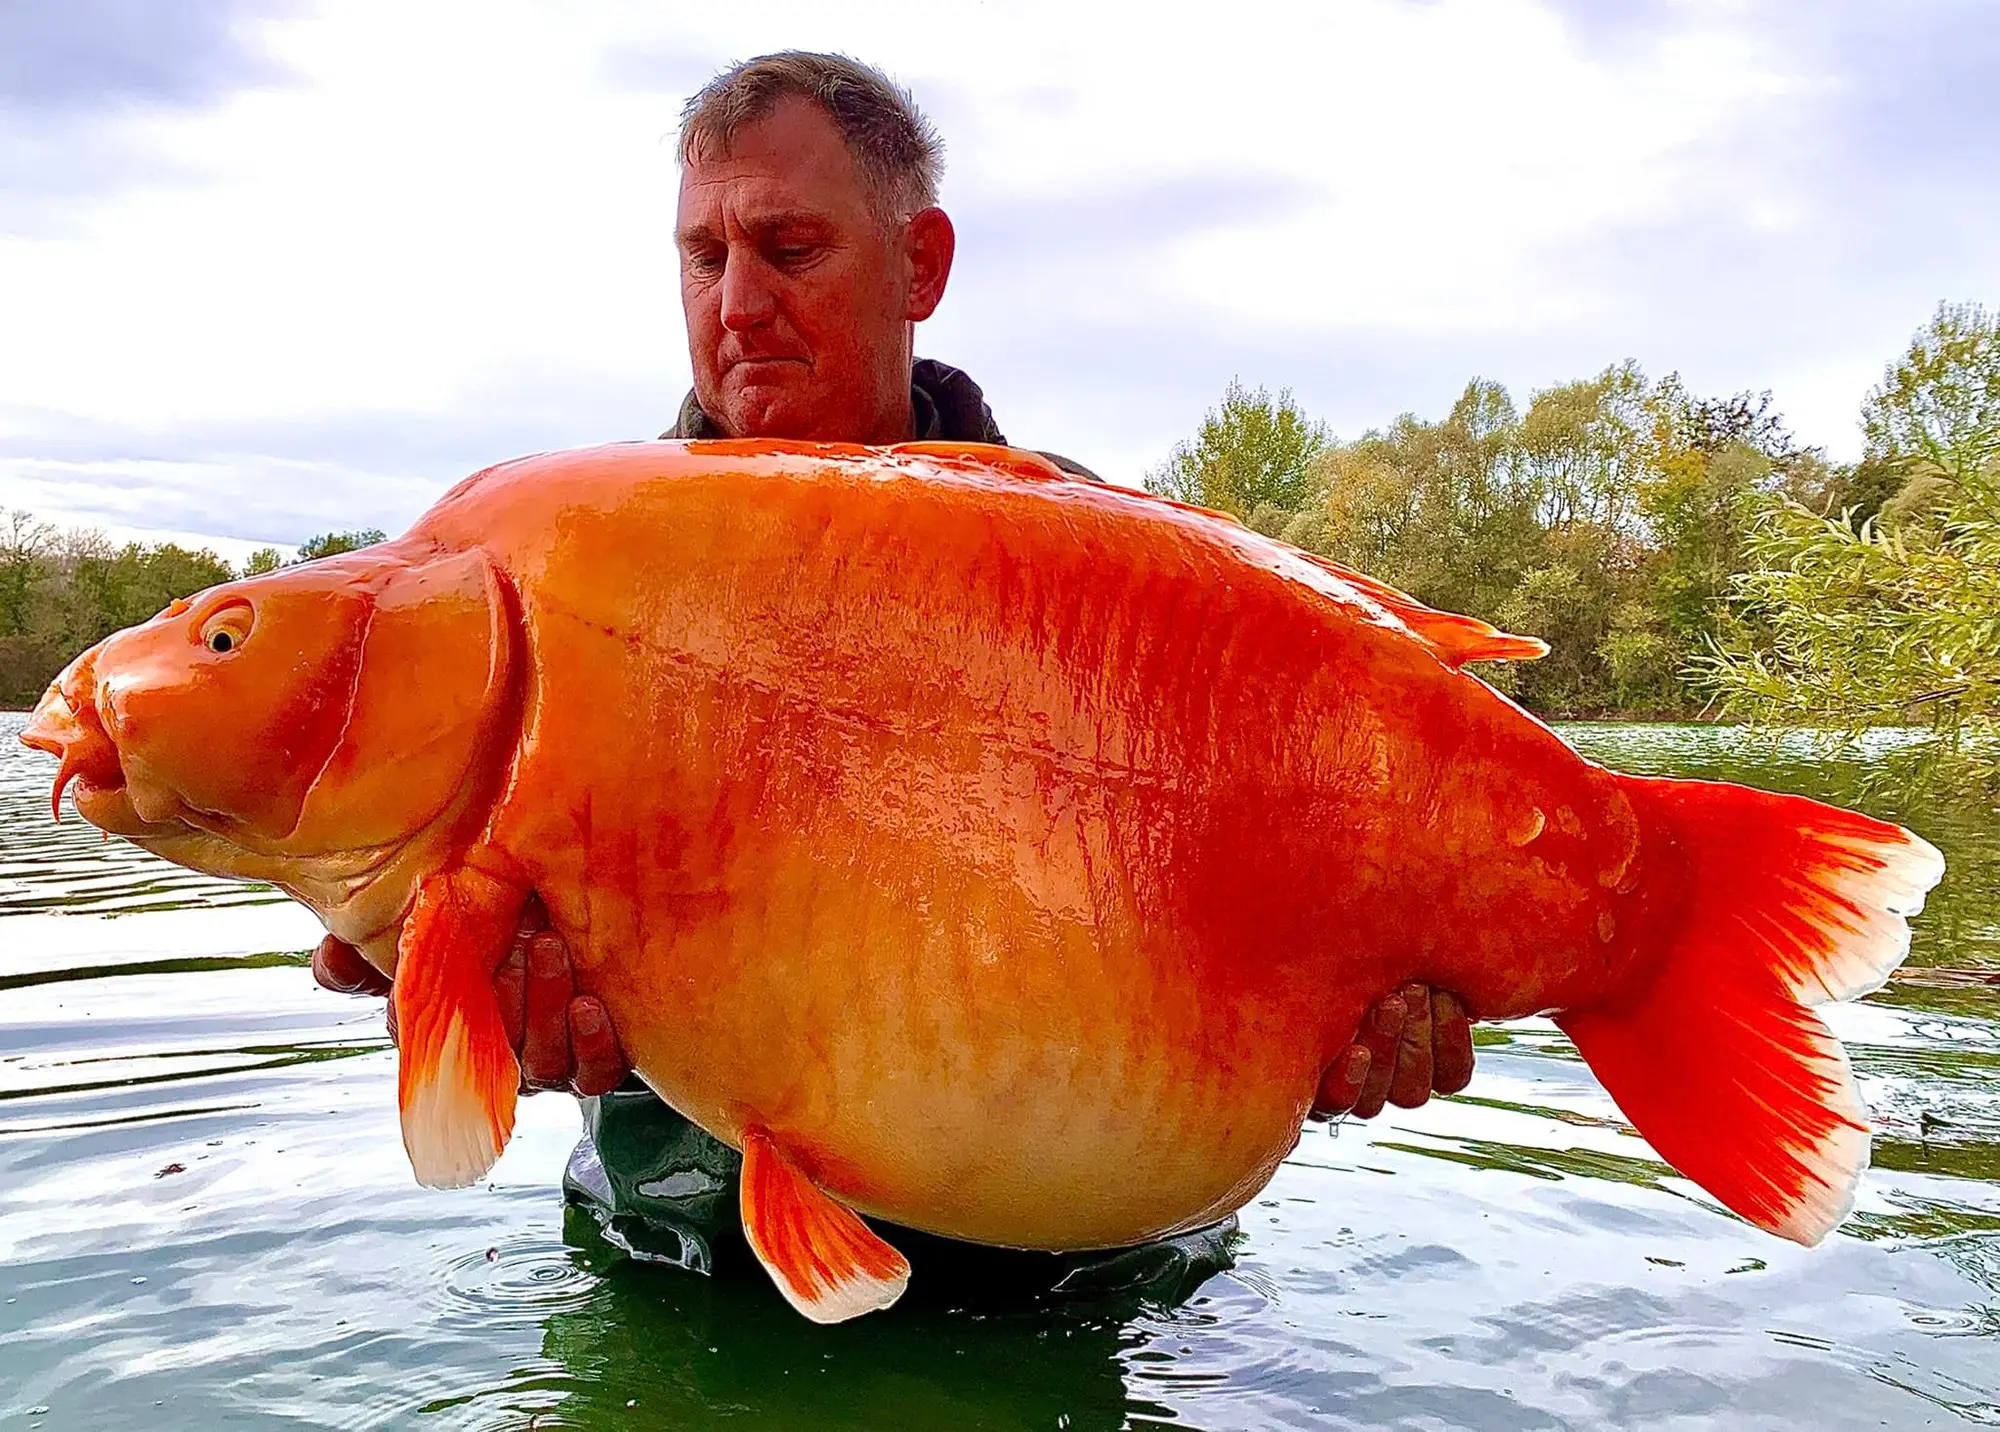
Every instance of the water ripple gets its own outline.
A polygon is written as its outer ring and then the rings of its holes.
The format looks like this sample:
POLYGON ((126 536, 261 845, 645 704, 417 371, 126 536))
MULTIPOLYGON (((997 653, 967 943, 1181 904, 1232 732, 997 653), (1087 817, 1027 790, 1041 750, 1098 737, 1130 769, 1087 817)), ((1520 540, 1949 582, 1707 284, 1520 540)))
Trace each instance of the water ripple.
POLYGON ((447 1261, 440 1284, 444 1322, 470 1328, 534 1328, 554 1314, 579 1311, 588 1306, 601 1281, 580 1263, 575 1251, 559 1240, 518 1236, 447 1261))

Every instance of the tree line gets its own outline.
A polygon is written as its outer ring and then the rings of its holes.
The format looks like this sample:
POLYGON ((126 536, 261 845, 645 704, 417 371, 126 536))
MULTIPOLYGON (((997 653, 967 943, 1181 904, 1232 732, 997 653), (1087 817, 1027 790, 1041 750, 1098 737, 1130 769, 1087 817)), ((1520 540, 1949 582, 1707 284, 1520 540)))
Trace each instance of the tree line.
POLYGON ((110 633, 151 618, 172 600, 222 582, 382 541, 380 530, 324 533, 307 540, 289 560, 275 547, 253 552, 240 572, 209 549, 189 550, 176 544, 114 544, 97 531, 61 529, 16 510, 0 521, 0 708, 32 705, 68 660, 110 633))
POLYGON ((2000 317, 1976 305, 1942 305, 1866 398, 1860 415, 1866 444, 1860 461, 1840 464, 1797 441, 1765 393, 1697 396, 1674 374, 1652 382, 1633 361, 1532 394, 1524 411, 1502 385, 1475 377, 1443 418, 1404 417, 1346 442, 1303 413, 1291 395, 1232 383, 1197 431, 1146 477, 1152 491, 1236 516, 1258 531, 1352 565, 1441 608, 1466 612, 1549 642, 1550 655, 1535 663, 1487 670, 1488 680, 1548 716, 1728 716, 1821 730, 1837 743, 1879 725, 1915 726, 1936 738, 1912 743, 1892 765, 1899 776, 1989 798, 2000 794, 2000 317))

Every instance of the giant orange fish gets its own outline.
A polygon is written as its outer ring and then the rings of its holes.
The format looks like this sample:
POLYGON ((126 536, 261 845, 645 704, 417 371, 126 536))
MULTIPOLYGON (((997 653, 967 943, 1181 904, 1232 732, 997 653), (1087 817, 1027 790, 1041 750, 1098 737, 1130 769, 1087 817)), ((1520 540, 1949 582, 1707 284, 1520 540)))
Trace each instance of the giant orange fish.
POLYGON ((743 1153, 742 1216, 751 1245, 793 1304, 827 1322, 892 1303, 909 1267, 855 1212, 965 1240, 1055 1251, 1123 1246, 1209 1223, 1250 1200, 1293 1146, 1320 1079, 1374 1000, 1411 979, 1459 992, 1488 1020, 1552 1012, 1626 1115, 1668 1161, 1754 1225, 1811 1244, 1844 1218, 1869 1149, 1865 1114, 1838 1043, 1809 1007, 1873 989, 1908 951, 1908 916, 1943 872, 1938 851, 1903 829, 1802 799, 1723 784, 1617 775, 1586 760, 1461 665, 1543 650, 1214 516, 1140 493, 1068 480, 1040 459, 1000 448, 639 443, 522 459, 464 481, 395 542, 215 587, 86 651, 55 681, 23 739, 62 758, 57 784, 90 822, 195 869, 277 883, 396 979, 403 1141, 423 1183, 458 1187, 484 1174, 510 1138, 518 1075, 491 984, 525 901, 537 894, 640 1074, 667 1102, 743 1153))

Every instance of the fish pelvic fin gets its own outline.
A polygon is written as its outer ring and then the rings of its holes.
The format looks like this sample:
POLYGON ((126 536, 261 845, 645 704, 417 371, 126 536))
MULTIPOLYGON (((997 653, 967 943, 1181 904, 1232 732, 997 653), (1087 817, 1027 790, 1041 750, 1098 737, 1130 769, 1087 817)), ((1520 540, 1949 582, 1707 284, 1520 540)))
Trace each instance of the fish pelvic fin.
POLYGON ((1455 669, 1474 661, 1502 660, 1533 661, 1547 654, 1548 644, 1537 637, 1509 634, 1478 618, 1434 609, 1394 587, 1330 559, 1303 550, 1298 554, 1389 611, 1446 665, 1455 669))
POLYGON ((477 871, 462 869, 425 880, 402 930, 393 990, 399 1035, 399 1107, 404 1144, 419 1183, 434 1188, 464 1188, 488 1172, 506 1146, 513 1129, 520 1070, 492 987, 493 973, 512 939, 524 895, 477 871))
POLYGON ((860 1218, 809 1181, 763 1129, 752 1129, 744 1135, 740 1196, 742 1222, 749 1244, 788 1302, 808 1319, 821 1324, 838 1323, 894 1304, 907 1286, 911 1268, 902 1254, 868 1228, 860 1218))
POLYGON ((1619 777, 1650 835, 1678 848, 1688 880, 1682 920, 1653 965, 1603 1004, 1564 1012, 1556 1018, 1621 1109, 1666 1160, 1750 1223, 1803 1245, 1815 1245, 1846 1218, 1870 1154, 1871 1128, 1843 1048, 1810 1006, 1858 997, 1882 985, 1911 948, 1908 923, 1945 869, 1938 849, 1905 829, 1802 798, 1701 781, 1619 777))

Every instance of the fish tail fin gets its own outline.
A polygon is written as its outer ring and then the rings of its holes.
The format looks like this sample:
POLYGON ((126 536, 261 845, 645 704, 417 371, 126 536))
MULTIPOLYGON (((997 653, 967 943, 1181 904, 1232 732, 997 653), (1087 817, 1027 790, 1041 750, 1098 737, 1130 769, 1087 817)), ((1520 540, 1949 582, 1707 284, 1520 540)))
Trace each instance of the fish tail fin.
POLYGON ((1805 799, 1712 782, 1621 776, 1648 832, 1677 850, 1686 875, 1681 919, 1649 967, 1603 1001, 1559 1014, 1558 1022, 1634 1126, 1667 1161, 1753 1225, 1810 1247, 1848 1216, 1871 1143, 1866 1114, 1841 1045, 1809 1006, 1858 997, 1882 985, 1911 947, 1906 917, 1916 914, 1945 867, 1937 848, 1900 827, 1805 799))
POLYGON ((511 937, 520 900, 482 887, 495 883, 462 871, 425 881, 401 935, 392 997, 396 1001, 399 1053, 398 1093, 404 1144, 420 1184, 435 1188, 463 1188, 487 1173, 506 1146, 513 1130, 520 1073, 493 988, 493 972, 511 937))

